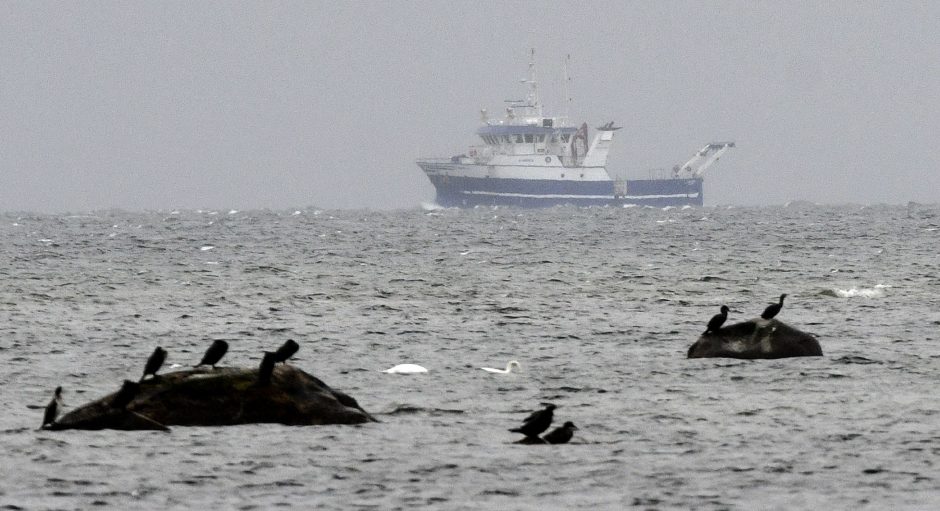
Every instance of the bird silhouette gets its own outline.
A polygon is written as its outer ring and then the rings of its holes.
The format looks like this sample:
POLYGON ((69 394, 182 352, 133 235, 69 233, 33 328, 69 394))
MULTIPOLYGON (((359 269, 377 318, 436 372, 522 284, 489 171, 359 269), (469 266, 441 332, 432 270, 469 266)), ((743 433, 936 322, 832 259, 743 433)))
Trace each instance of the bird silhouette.
POLYGON ((229 346, 227 342, 223 340, 215 340, 206 351, 201 361, 194 367, 199 367, 203 365, 210 365, 214 370, 216 364, 222 359, 227 352, 229 346))
POLYGON ((784 299, 788 294, 781 294, 779 299, 779 303, 775 303, 768 306, 761 315, 761 318, 768 320, 773 318, 779 313, 782 308, 784 299))
POLYGON ((573 431, 579 429, 571 422, 569 421, 564 423, 561 427, 556 428, 541 438, 549 444, 561 444, 568 443, 573 436, 573 431))
POLYGON ((291 339, 288 339, 274 354, 274 358, 275 362, 285 363, 290 358, 300 349, 298 343, 291 339))
POLYGON ((707 328, 703 335, 710 333, 714 333, 718 331, 727 319, 727 314, 730 310, 727 306, 723 305, 720 309, 720 313, 713 316, 707 324, 707 328))
POLYGON ((57 417, 62 400, 61 395, 63 387, 59 386, 55 389, 53 398, 50 401, 45 408, 43 419, 41 426, 43 428, 54 423, 57 417))
POLYGON ((265 352, 259 367, 258 378, 257 384, 260 386, 265 386, 269 384, 272 376, 276 361, 276 354, 272 352, 265 352))
POLYGON ((162 366, 167 356, 167 351, 161 347, 157 347, 148 359, 145 366, 144 372, 140 380, 141 382, 149 374, 155 378, 157 377, 157 373, 162 366))
POLYGON ((523 421, 523 425, 517 428, 510 429, 511 432, 517 432, 529 437, 536 437, 543 432, 548 429, 553 419, 553 411, 557 406, 553 404, 546 404, 545 409, 534 412, 523 421))

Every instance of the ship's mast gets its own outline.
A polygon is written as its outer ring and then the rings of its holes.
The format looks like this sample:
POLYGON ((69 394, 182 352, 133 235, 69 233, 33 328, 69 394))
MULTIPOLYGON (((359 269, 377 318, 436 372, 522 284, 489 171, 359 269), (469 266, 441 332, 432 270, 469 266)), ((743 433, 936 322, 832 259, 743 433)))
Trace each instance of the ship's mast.
POLYGON ((569 70, 568 66, 570 61, 570 54, 567 54, 564 66, 564 91, 565 97, 564 114, 566 119, 569 118, 569 109, 571 101, 570 92, 569 88, 570 82, 569 70))
POLYGON ((538 87, 538 83, 536 79, 535 64, 535 48, 530 48, 529 76, 526 81, 530 88, 527 98, 527 107, 531 108, 534 114, 540 119, 543 115, 542 106, 540 99, 538 87))

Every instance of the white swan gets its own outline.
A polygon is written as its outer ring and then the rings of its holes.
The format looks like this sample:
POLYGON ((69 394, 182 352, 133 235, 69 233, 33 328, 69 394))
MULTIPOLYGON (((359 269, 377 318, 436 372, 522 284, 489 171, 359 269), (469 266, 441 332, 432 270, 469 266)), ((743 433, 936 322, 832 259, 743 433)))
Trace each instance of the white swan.
POLYGON ((425 367, 415 364, 400 364, 381 372, 392 374, 413 374, 426 373, 429 371, 425 367))
POLYGON ((511 373, 513 367, 522 368, 517 360, 512 360, 507 363, 506 370, 486 367, 479 368, 490 373, 507 374, 511 373))

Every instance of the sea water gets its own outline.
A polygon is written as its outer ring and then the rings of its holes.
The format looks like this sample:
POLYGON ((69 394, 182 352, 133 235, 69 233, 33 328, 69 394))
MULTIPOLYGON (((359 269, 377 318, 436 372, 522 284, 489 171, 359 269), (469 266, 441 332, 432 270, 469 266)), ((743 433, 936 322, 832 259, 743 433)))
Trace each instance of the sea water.
POLYGON ((924 509, 940 507, 940 404, 936 395, 940 372, 940 207, 934 205, 878 206, 799 206, 788 207, 622 208, 341 210, 101 212, 51 215, 14 213, 0 214, 0 401, 5 412, 0 417, 0 505, 5 509, 412 509, 924 509), (173 427, 171 432, 38 431, 43 409, 58 384, 64 388, 65 412, 117 389, 123 379, 138 379, 154 346, 169 350, 166 367, 195 365, 213 340, 225 339, 231 347, 221 365, 250 366, 290 337, 302 346, 292 363, 352 396, 382 422, 357 426, 292 427, 270 424, 229 427, 173 427), (826 356, 775 360, 686 359, 686 352, 722 304, 731 307, 728 324, 753 318, 782 293, 789 294, 778 320, 817 336, 826 356), (510 430, 544 402, 556 403, 555 424, 570 420, 580 428, 567 446, 523 446, 510 430), (430 372, 407 376, 380 372, 399 363, 423 364, 430 372), (502 367, 518 359, 522 370, 506 375, 485 373, 479 367, 502 367))

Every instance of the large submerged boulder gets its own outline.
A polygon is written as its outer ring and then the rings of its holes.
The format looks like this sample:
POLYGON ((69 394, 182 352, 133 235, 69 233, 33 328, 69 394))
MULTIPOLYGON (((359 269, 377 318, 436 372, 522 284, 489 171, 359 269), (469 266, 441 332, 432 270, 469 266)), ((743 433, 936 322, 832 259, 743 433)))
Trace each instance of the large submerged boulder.
POLYGON ((766 320, 758 318, 724 327, 715 332, 702 335, 688 350, 687 358, 699 358, 720 357, 746 359, 769 359, 806 356, 823 356, 822 350, 816 338, 809 334, 801 331, 775 319, 766 320))
POLYGON ((376 421, 352 397, 332 389, 319 379, 291 365, 283 364, 275 367, 269 383, 261 385, 258 380, 258 369, 228 368, 187 370, 162 374, 155 378, 142 381, 126 406, 113 406, 116 392, 82 406, 59 418, 49 429, 75 429, 166 430, 168 426, 220 426, 262 423, 277 423, 293 425, 357 424, 376 421))

